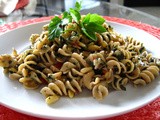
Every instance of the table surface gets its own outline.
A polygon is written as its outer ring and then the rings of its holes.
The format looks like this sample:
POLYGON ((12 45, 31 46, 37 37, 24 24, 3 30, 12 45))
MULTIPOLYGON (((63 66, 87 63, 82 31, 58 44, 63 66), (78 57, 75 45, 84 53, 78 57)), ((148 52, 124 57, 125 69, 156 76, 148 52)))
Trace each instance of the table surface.
POLYGON ((82 10, 82 14, 83 13, 85 14, 89 12, 93 13, 97 13, 102 15, 105 16, 107 15, 108 16, 122 18, 126 19, 140 22, 152 25, 153 26, 160 27, 160 18, 156 17, 151 15, 134 9, 120 5, 116 4, 114 4, 106 2, 96 2, 97 5, 93 6, 93 9, 91 6, 89 9, 89 7, 84 10, 82 10))
MULTIPOLYGON (((151 15, 135 10, 130 8, 119 5, 113 4, 107 2, 91 1, 93 3, 87 2, 83 3, 83 8, 81 12, 82 14, 93 13, 97 13, 103 16, 111 16, 107 18, 111 20, 111 21, 115 21, 121 23, 133 26, 146 31, 160 39, 160 18, 155 17, 151 15)), ((107 119, 103 118, 106 120, 112 120, 110 119, 119 120, 124 120, 122 119, 129 120, 146 120, 144 119, 151 120, 159 120, 160 118, 160 98, 157 98, 157 99, 145 106, 139 109, 129 113, 112 118, 107 119)), ((30 19, 39 16, 30 16, 26 15, 18 19, 14 19, 10 21, 5 21, 8 18, 3 19, 4 21, 6 24, 0 26, 0 33, 2 33, 19 27, 25 25, 36 22, 44 21, 46 19, 44 16, 46 16, 47 15, 43 15, 43 17, 44 18, 34 19, 30 19), (14 23, 9 23, 12 22, 14 23)), ((22 114, 3 106, 4 105, 0 105, 0 120, 8 120, 14 117, 16 118, 14 119, 18 119, 22 118, 24 120, 29 120, 27 119, 34 120, 38 120, 39 118, 34 117, 22 114)), ((63 11, 61 10, 68 9, 64 6, 63 5, 64 8, 60 10, 55 10, 47 8, 48 10, 48 16, 52 15, 59 14, 63 11)), ((13 18, 16 16, 12 16, 13 18)))

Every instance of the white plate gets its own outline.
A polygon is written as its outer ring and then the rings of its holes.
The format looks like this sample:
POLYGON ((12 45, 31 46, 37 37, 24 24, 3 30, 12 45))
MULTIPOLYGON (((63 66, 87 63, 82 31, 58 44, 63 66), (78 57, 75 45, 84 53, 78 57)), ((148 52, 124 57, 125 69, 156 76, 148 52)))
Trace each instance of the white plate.
MULTIPOLYGON (((150 84, 144 87, 136 88, 129 85, 127 87, 127 91, 116 91, 112 92, 101 102, 97 101, 93 99, 90 92, 82 93, 76 97, 72 99, 67 98, 63 96, 57 103, 50 106, 46 105, 43 96, 39 92, 39 90, 27 90, 23 88, 21 84, 16 81, 13 81, 7 78, 8 77, 3 74, 3 70, 4 69, 0 68, 0 75, 1 79, 0 88, 0 103, 10 108, 23 113, 34 116, 46 118, 75 119, 81 119, 106 118, 126 113, 134 110, 143 106, 147 104, 155 99, 160 96, 160 76, 150 84)), ((33 33, 40 33, 42 26, 47 22, 43 22, 22 27, 6 33, 0 36, 0 54, 9 53, 10 55, 12 47, 16 48, 19 51, 21 51, 29 45, 29 41, 28 40, 29 36, 33 33)), ((115 30, 125 36, 128 35, 132 36, 136 39, 142 41, 148 50, 152 52, 154 56, 158 56, 160 52, 159 45, 160 47, 160 40, 145 32, 139 29, 125 25, 113 22, 109 22, 110 25, 114 27, 115 30)))

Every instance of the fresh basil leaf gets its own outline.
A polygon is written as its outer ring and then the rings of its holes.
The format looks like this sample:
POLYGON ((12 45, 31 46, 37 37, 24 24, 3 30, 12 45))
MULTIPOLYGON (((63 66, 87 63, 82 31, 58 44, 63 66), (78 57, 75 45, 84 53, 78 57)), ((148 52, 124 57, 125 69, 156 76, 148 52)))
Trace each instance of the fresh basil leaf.
POLYGON ((51 41, 55 39, 53 38, 58 38, 63 31, 62 28, 58 27, 55 27, 55 28, 49 31, 49 40, 51 41))
POLYGON ((100 33, 106 32, 106 29, 101 25, 97 24, 93 22, 90 22, 86 27, 85 25, 85 29, 88 31, 90 31, 100 33))
POLYGON ((59 17, 55 16, 51 21, 49 25, 49 40, 53 40, 56 36, 57 38, 59 34, 60 35, 59 33, 63 30, 60 28, 61 20, 59 17))
POLYGON ((75 10, 71 8, 70 9, 70 13, 73 19, 76 23, 79 23, 80 18, 81 20, 81 16, 79 12, 80 11, 75 10))
POLYGON ((97 38, 95 34, 95 32, 87 30, 88 36, 89 38, 95 41, 97 40, 97 38))
POLYGON ((88 24, 89 23, 91 14, 89 12, 84 18, 82 21, 83 24, 88 24))
POLYGON ((69 14, 66 10, 64 13, 63 11, 62 18, 62 19, 67 18, 69 14))
POLYGON ((66 18, 64 18, 61 23, 62 27, 64 25, 68 25, 66 24, 70 23, 70 19, 66 18))
POLYGON ((61 21, 61 19, 57 16, 56 16, 50 21, 49 28, 52 28, 59 24, 61 21))
POLYGON ((105 21, 105 19, 99 15, 97 14, 92 14, 91 13, 89 22, 93 22, 97 24, 102 25, 105 21))
POLYGON ((78 2, 76 0, 75 6, 75 10, 80 11, 82 7, 82 5, 81 7, 82 1, 78 2))
MULTIPOLYGON (((75 8, 70 8, 69 12, 65 11, 62 15, 62 19, 56 16, 52 19, 49 25, 48 31, 49 29, 49 40, 54 40, 54 38, 58 37, 64 32, 66 32, 67 31, 63 29, 63 26, 68 25, 66 24, 76 22, 78 26, 80 26, 81 29, 84 34, 90 39, 95 41, 97 38, 95 33, 101 33, 106 32, 106 30, 102 25, 105 21, 103 17, 102 17, 97 14, 90 14, 90 13, 86 15, 82 21, 81 20, 81 16, 80 12, 79 12, 82 7, 81 4, 81 2, 76 2, 75 4, 75 8)), ((68 31, 75 30, 71 28, 71 29, 66 30, 68 31)))
POLYGON ((61 34, 63 32, 62 28, 58 27, 55 31, 55 37, 57 37, 58 38, 61 34))
POLYGON ((67 24, 71 22, 72 22, 72 17, 69 13, 65 11, 64 13, 63 11, 62 20, 62 24, 61 22, 62 26, 67 24))
POLYGON ((48 38, 51 42, 55 37, 55 33, 54 35, 55 32, 55 29, 54 29, 50 31, 49 30, 49 34, 48 38))
POLYGON ((92 40, 96 41, 94 40, 96 40, 96 36, 95 33, 91 32, 92 31, 88 31, 83 27, 82 26, 82 30, 85 35, 92 40))

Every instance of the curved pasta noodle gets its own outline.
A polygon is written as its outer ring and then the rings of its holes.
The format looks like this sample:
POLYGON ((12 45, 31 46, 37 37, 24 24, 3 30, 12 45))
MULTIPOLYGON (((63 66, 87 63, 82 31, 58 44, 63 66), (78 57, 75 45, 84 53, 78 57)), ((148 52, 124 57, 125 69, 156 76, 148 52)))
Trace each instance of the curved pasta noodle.
POLYGON ((125 75, 130 79, 133 80, 133 79, 137 79, 139 77, 140 73, 140 69, 137 67, 130 73, 125 75))
POLYGON ((91 71, 87 72, 89 73, 84 74, 82 80, 85 87, 89 89, 93 89, 92 88, 91 84, 90 84, 94 75, 95 74, 93 70, 91 71))
POLYGON ((82 91, 81 87, 77 81, 73 79, 73 80, 70 81, 66 80, 63 82, 60 80, 55 80, 55 82, 50 83, 49 82, 48 87, 43 87, 40 92, 46 97, 47 100, 49 96, 56 96, 54 95, 59 96, 65 95, 72 98, 77 92, 82 92, 82 91))
POLYGON ((95 85, 92 90, 92 94, 95 99, 99 100, 103 100, 105 96, 106 97, 108 94, 108 90, 105 86, 101 85, 95 85))
POLYGON ((153 81, 159 74, 159 68, 158 67, 154 65, 155 66, 150 66, 143 70, 139 73, 139 77, 138 78, 133 80, 133 83, 136 85, 145 85, 153 81))
POLYGON ((128 78, 123 78, 118 75, 115 75, 114 77, 114 81, 112 81, 112 87, 116 90, 126 90, 126 88, 125 87, 128 82, 128 78))
POLYGON ((126 73, 131 73, 134 69, 135 68, 133 62, 132 61, 128 59, 126 59, 122 60, 122 63, 125 64, 127 72, 126 70, 126 73))
POLYGON ((119 62, 118 62, 114 60, 111 60, 107 62, 107 66, 109 69, 113 69, 113 72, 114 70, 116 74, 120 74, 121 72, 121 68, 119 62))

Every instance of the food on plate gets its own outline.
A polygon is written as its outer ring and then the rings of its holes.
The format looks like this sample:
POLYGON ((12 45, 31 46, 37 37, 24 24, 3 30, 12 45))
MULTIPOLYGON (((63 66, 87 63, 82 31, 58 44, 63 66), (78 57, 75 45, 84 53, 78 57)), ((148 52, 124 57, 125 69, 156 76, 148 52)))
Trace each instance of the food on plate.
POLYGON ((160 69, 160 63, 158 58, 154 58, 151 53, 147 52, 145 46, 140 42, 129 36, 125 37, 118 33, 109 25, 108 25, 103 17, 96 14, 81 15, 80 12, 81 7, 81 3, 76 2, 75 7, 70 9, 69 12, 64 12, 60 18, 56 16, 51 20, 49 24, 43 26, 42 34, 32 34, 29 39, 31 43, 28 49, 20 53, 18 53, 14 48, 11 55, 7 54, 0 55, 0 66, 4 68, 4 73, 8 75, 10 79, 17 80, 22 83, 25 88, 30 89, 35 89, 41 86, 45 86, 39 91, 45 98, 47 104, 52 104, 59 100, 61 96, 67 96, 71 98, 87 89, 92 93, 93 98, 98 100, 102 100, 108 95, 111 90, 126 90, 126 86, 129 82, 135 86, 144 85, 151 83, 159 74, 160 69))

